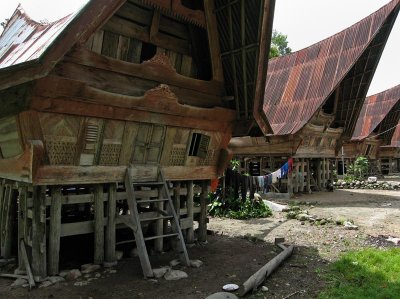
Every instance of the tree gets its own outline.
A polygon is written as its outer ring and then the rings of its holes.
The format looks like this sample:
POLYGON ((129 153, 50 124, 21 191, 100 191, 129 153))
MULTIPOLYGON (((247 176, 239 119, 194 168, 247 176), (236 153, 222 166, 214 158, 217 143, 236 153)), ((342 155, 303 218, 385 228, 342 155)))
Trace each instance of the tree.
POLYGON ((292 48, 288 47, 287 35, 281 34, 283 33, 276 31, 278 30, 273 30, 271 42, 271 46, 269 56, 269 58, 272 58, 282 56, 291 53, 291 49, 292 48))

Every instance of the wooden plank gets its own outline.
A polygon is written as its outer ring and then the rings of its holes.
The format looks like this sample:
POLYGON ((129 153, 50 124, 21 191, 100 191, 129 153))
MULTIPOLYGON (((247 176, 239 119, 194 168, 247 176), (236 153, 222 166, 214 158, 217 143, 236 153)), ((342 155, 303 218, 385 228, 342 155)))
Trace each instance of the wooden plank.
POLYGON ((93 42, 91 50, 96 53, 100 54, 102 53, 103 41, 104 36, 104 32, 103 30, 99 30, 95 32, 93 36, 93 42))
POLYGON ((119 35, 123 35, 123 36, 137 39, 147 43, 150 41, 149 36, 149 32, 148 28, 141 26, 137 24, 124 19, 117 16, 113 16, 107 23, 103 28, 105 31, 109 31, 119 35))
POLYGON ((30 288, 35 287, 35 283, 33 274, 30 266, 29 261, 27 254, 24 240, 20 240, 19 247, 20 252, 21 250, 21 256, 23 261, 24 267, 25 268, 28 275, 28 279, 30 288))
POLYGON ((142 42, 136 39, 132 38, 130 38, 128 54, 127 61, 130 62, 137 64, 139 64, 141 61, 142 43, 142 42))
MULTIPOLYGON (((6 190, 5 179, 0 179, 0 217, 3 213, 3 210, 4 206, 6 190)), ((2 239, 3 239, 1 232, 2 232, 2 226, 1 222, 2 222, 0 218, 0 252, 1 250, 2 239)))
POLYGON ((45 205, 46 187, 44 186, 34 187, 33 196, 33 201, 34 203, 33 208, 32 231, 32 269, 35 280, 38 281, 46 277, 47 277, 47 264, 46 231, 46 209, 45 205))
POLYGON ((119 38, 117 50, 117 54, 116 58, 121 60, 128 61, 129 51, 130 45, 129 47, 130 40, 129 38, 121 36, 119 36, 119 38))
POLYGON ((305 165, 304 158, 302 158, 300 159, 301 163, 301 167, 300 172, 301 170, 300 183, 300 192, 304 192, 305 175, 305 165))
MULTIPOLYGON (((193 181, 188 181, 187 184, 188 193, 187 196, 187 217, 193 219, 193 207, 194 203, 193 201, 194 197, 193 186, 193 181)), ((193 222, 192 225, 187 231, 187 238, 186 242, 187 244, 191 244, 194 243, 194 237, 193 222)))
POLYGON ((208 189, 209 181, 202 181, 201 183, 200 204, 200 210, 201 208, 199 219, 199 228, 198 241, 202 242, 206 242, 207 238, 207 205, 208 189))
POLYGON ((106 237, 105 250, 105 260, 106 264, 110 266, 117 263, 116 262, 115 248, 116 244, 116 223, 115 219, 116 215, 116 207, 117 191, 116 187, 117 187, 115 183, 110 183, 108 193, 107 216, 106 237))
POLYGON ((310 193, 311 193, 311 179, 312 173, 310 167, 310 161, 308 158, 306 162, 307 164, 307 177, 306 184, 307 192, 310 193))
MULTIPOLYGON (((18 209, 18 244, 20 244, 22 239, 24 242, 27 237, 27 196, 28 188, 24 186, 19 188, 18 209)), ((21 248, 22 247, 18 246, 18 269, 22 271, 23 270, 25 270, 25 265, 23 261, 22 253, 21 248)), ((1 197, 1 191, 0 193, 0 199, 1 197)))
POLYGON ((13 224, 14 222, 12 218, 13 214, 13 205, 14 207, 13 201, 15 200, 14 191, 11 185, 6 185, 6 186, 2 203, 1 212, 1 252, 1 256, 7 259, 11 257, 12 242, 13 236, 13 224))
POLYGON ((103 185, 99 184, 100 185, 96 185, 94 192, 94 260, 93 264, 102 264, 104 261, 104 212, 103 189, 103 185))
POLYGON ((105 30, 104 34, 102 50, 101 54, 112 58, 117 58, 117 51, 119 40, 119 35, 105 30))
POLYGON ((61 213, 62 201, 61 186, 53 186, 51 189, 51 195, 50 222, 49 242, 48 265, 48 271, 49 275, 57 275, 59 272, 59 259, 60 243, 61 221, 61 213))

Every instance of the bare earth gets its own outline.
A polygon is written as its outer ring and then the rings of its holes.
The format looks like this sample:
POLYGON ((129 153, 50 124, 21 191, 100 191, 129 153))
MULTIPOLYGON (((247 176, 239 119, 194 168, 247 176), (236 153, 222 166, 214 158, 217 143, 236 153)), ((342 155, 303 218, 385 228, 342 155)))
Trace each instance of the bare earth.
MULTIPOLYGON (((208 244, 198 244, 188 249, 190 258, 203 260, 204 264, 201 268, 187 268, 180 266, 174 267, 188 273, 189 277, 178 281, 167 281, 163 278, 156 280, 143 280, 137 257, 123 259, 115 268, 116 274, 103 269, 77 281, 90 282, 86 286, 73 286, 76 281, 62 283, 48 287, 30 291, 20 288, 12 290, 9 286, 13 280, 0 279, 0 298, 204 298, 212 293, 221 291, 224 284, 231 283, 241 284, 251 275, 272 258, 281 251, 273 245, 274 237, 285 237, 287 243, 296 245, 292 256, 274 273, 264 282, 269 291, 250 294, 247 298, 315 298, 325 285, 320 277, 327 265, 338 257, 342 252, 368 246, 386 247, 395 245, 384 241, 387 236, 400 237, 400 191, 356 190, 337 190, 333 192, 321 192, 300 196, 291 200, 309 203, 301 206, 312 215, 335 218, 339 216, 351 219, 360 228, 356 230, 346 230, 341 226, 330 224, 317 226, 306 222, 302 225, 298 220, 287 220, 284 213, 275 212, 273 216, 265 219, 237 220, 214 218, 210 219, 209 227, 214 233, 209 236, 208 244)), ((169 252, 160 256, 152 256, 152 263, 154 267, 166 265, 174 257, 169 252)))

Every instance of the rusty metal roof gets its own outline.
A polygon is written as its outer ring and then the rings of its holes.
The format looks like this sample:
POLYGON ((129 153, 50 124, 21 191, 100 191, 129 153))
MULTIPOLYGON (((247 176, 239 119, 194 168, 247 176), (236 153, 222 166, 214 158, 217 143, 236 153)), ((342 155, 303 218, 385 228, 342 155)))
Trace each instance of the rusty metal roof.
POLYGON ((263 108, 273 130, 276 135, 296 134, 323 106, 333 94, 335 90, 339 90, 339 100, 333 111, 335 115, 335 126, 344 128, 345 135, 351 137, 360 110, 377 65, 399 9, 400 0, 393 0, 377 11, 350 27, 324 40, 309 47, 285 56, 273 59, 269 63, 263 108))
POLYGON ((390 147, 400 147, 400 121, 397 125, 397 126, 394 132, 391 140, 390 147))
POLYGON ((74 18, 75 14, 72 14, 54 22, 48 23, 40 23, 33 20, 26 14, 20 5, 19 5, 13 14, 0 37, 0 69, 1 69, 39 59, 41 56, 70 22, 74 18))
POLYGON ((370 96, 366 98, 356 125, 352 140, 361 140, 367 137, 372 133, 380 134, 380 138, 386 141, 386 144, 390 143, 393 134, 395 130, 395 126, 398 124, 400 115, 400 85, 399 85, 383 92, 370 96))

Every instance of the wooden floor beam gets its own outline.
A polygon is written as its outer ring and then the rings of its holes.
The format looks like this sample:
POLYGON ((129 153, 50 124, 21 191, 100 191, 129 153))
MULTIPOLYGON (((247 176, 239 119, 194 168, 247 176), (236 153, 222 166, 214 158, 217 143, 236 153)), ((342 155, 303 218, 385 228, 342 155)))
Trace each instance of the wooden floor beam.
POLYGON ((51 198, 52 203, 50 209, 50 222, 49 243, 48 266, 48 271, 49 275, 57 275, 59 272, 59 259, 60 243, 61 221, 61 211, 62 207, 61 200, 62 200, 61 187, 59 186, 53 186, 51 189, 52 200, 51 198))
POLYGON ((209 182, 207 181, 202 181, 201 184, 200 202, 200 206, 201 212, 200 210, 199 225, 199 229, 198 240, 201 242, 205 242, 207 239, 207 206, 208 186, 209 182))
POLYGON ((104 212, 103 189, 103 185, 99 184, 95 186, 94 195, 94 224, 95 228, 94 235, 94 264, 103 264, 104 260, 104 212))
MULTIPOLYGON (((187 212, 188 212, 187 216, 192 222, 193 223, 193 203, 194 205, 193 199, 194 199, 193 181, 188 181, 187 186, 187 212)), ((194 243, 194 234, 193 225, 189 228, 187 230, 187 241, 186 239, 187 244, 191 244, 194 243)))
POLYGON ((105 265, 110 266, 115 265, 117 262, 115 253, 116 239, 116 219, 115 221, 116 213, 116 205, 117 191, 115 183, 109 184, 108 200, 108 204, 107 215, 108 215, 106 231, 105 257, 105 265))
POLYGON ((48 276, 47 275, 46 234, 46 208, 45 204, 46 190, 46 186, 38 186, 34 187, 33 196, 33 207, 32 230, 32 270, 36 281, 38 281, 48 276))

